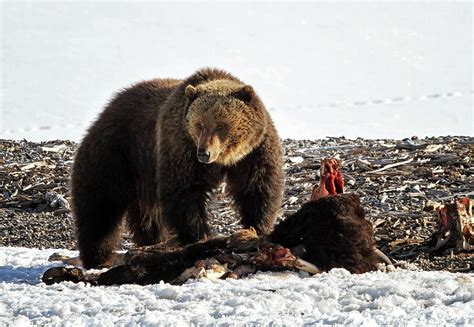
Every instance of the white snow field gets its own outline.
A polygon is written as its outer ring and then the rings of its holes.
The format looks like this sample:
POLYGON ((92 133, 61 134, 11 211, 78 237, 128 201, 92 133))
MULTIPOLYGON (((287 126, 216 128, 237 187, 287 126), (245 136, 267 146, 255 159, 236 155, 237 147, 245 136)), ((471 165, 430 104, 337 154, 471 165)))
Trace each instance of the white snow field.
MULTIPOLYGON (((291 325, 314 324, 395 325, 474 325, 474 274, 456 274, 445 272, 419 272, 400 269, 390 273, 378 272, 354 275, 343 269, 335 269, 327 273, 310 277, 293 273, 258 273, 246 279, 238 280, 212 281, 208 280, 190 281, 180 287, 162 283, 149 286, 127 285, 122 286, 94 287, 67 282, 50 286, 38 282, 42 272, 55 264, 46 260, 55 250, 44 250, 4 247, 0 249, 0 325, 56 325, 75 326, 92 325, 101 326, 124 325, 183 325, 195 324, 210 325, 262 324, 291 325)), ((62 253, 74 254, 63 249, 62 253)))
MULTIPOLYGON (((310 139, 334 136, 377 138, 402 138, 411 136, 454 135, 473 135, 473 81, 472 2, 418 2, 248 3, 79 2, 1 1, 0 90, 0 138, 33 140, 68 139, 79 141, 87 128, 114 92, 137 81, 158 77, 186 77, 200 67, 211 66, 226 69, 256 89, 269 109, 283 138, 310 139)), ((401 270, 354 275, 340 269, 312 277, 289 273, 259 273, 244 280, 210 281, 191 281, 181 287, 164 284, 148 286, 94 287, 69 283, 47 286, 39 282, 41 274, 56 263, 46 261, 50 254, 59 250, 48 250, 2 247, 0 251, 0 325, 120 325, 259 324, 296 325, 308 324, 417 325, 474 325, 474 275, 401 270)))
POLYGON ((200 67, 211 66, 228 70, 255 88, 269 108, 282 138, 322 138, 326 136, 381 138, 402 138, 412 136, 473 135, 473 81, 472 2, 392 2, 362 3, 358 2, 302 3, 184 3, 142 2, 2 1, 2 13, 0 138, 26 138, 30 140, 67 139, 80 140, 86 128, 97 115, 114 92, 137 81, 158 77, 187 77, 200 67))

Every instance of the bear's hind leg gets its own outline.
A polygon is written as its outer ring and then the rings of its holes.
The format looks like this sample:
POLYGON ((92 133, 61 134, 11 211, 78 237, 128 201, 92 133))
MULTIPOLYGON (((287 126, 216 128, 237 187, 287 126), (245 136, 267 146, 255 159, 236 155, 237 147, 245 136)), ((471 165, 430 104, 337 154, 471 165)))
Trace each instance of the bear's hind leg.
POLYGON ((114 160, 117 154, 107 147, 95 149, 91 144, 86 143, 89 147, 82 145, 77 151, 71 179, 72 208, 76 223, 77 238, 81 259, 85 268, 92 268, 110 265, 114 258, 114 253, 121 238, 121 226, 124 214, 133 196, 133 181, 129 179, 130 173, 126 163, 118 159, 114 160))
POLYGON ((125 210, 115 201, 108 201, 104 200, 100 201, 90 199, 89 203, 83 207, 76 202, 75 214, 76 218, 78 246, 80 251, 80 257, 85 268, 106 267, 112 264, 114 257, 113 253, 117 246, 121 238, 121 229, 120 227, 123 214, 125 210), (90 202, 95 202, 95 205, 90 202))

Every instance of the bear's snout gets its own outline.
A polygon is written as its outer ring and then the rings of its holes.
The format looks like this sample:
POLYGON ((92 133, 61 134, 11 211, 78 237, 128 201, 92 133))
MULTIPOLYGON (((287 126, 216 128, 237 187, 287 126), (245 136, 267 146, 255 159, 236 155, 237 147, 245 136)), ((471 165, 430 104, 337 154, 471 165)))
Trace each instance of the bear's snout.
POLYGON ((197 153, 197 155, 199 162, 204 163, 209 163, 210 159, 210 152, 207 150, 200 148, 198 148, 197 153))

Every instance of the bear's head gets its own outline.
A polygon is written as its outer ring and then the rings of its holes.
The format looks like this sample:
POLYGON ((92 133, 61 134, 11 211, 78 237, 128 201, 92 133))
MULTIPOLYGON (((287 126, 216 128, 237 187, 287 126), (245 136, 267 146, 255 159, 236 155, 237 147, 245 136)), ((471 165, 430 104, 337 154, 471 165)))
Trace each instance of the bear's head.
POLYGON ((262 141, 266 126, 266 117, 264 107, 252 87, 238 82, 227 80, 215 80, 195 86, 189 84, 184 91, 187 99, 186 124, 186 130, 194 141, 198 160, 202 163, 215 163, 227 166, 233 165, 250 153, 262 141))

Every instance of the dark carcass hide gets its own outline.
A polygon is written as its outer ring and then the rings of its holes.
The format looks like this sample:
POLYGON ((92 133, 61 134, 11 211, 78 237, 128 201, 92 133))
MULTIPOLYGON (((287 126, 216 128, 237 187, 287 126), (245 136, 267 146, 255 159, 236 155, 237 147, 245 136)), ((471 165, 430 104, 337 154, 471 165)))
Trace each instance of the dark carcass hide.
MULTIPOLYGON (((90 277, 86 273, 83 280, 95 284, 103 285, 122 284, 150 284, 162 281, 180 284, 190 278, 208 277, 227 278, 238 278, 257 271, 303 270, 312 274, 338 267, 345 268, 353 273, 361 273, 377 269, 377 264, 380 260, 380 252, 375 248, 372 225, 364 217, 364 211, 356 194, 343 194, 343 183, 337 160, 329 159, 322 163, 320 184, 313 190, 311 201, 303 205, 301 209, 276 226, 271 234, 266 236, 257 236, 254 230, 243 230, 227 237, 219 237, 182 247, 169 243, 134 249, 125 254, 122 264, 114 267, 104 273, 90 277)), ((68 280, 77 280, 73 278, 67 278, 67 271, 62 268, 53 268, 44 274, 43 279, 46 283, 58 282, 60 274, 64 274, 68 280)))
POLYGON ((365 219, 364 211, 360 204, 359 197, 354 194, 340 194, 342 195, 324 197, 304 204, 301 209, 284 221, 276 226, 271 236, 272 241, 290 249, 301 258, 317 265, 320 269, 327 271, 336 267, 342 267, 353 273, 360 273, 376 270, 376 264, 380 261, 375 246, 372 224, 365 219))

